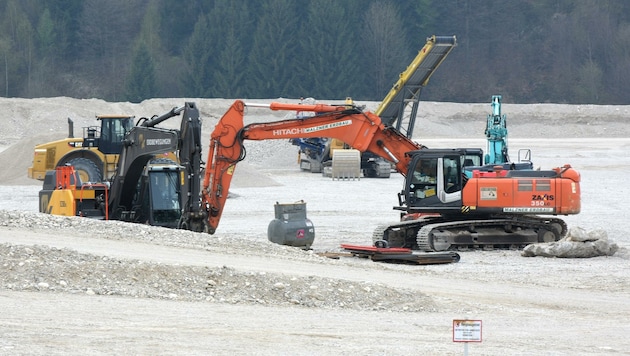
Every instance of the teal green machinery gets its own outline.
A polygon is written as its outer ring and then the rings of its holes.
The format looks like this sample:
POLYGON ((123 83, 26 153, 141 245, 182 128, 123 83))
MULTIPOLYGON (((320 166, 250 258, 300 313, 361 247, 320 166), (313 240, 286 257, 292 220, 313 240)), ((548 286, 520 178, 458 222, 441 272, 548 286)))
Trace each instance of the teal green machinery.
POLYGON ((472 177, 473 170, 486 171, 493 171, 496 166, 501 166, 506 170, 533 170, 533 164, 531 160, 531 149, 518 149, 518 159, 516 162, 510 161, 508 153, 508 144, 507 139, 508 133, 506 115, 501 113, 501 109, 502 95, 493 95, 491 100, 492 114, 487 115, 487 123, 485 133, 487 140, 487 150, 481 163, 479 157, 469 156, 464 165, 464 173, 468 178, 472 177))
POLYGON ((501 113, 501 105, 502 95, 493 95, 491 103, 492 109, 492 114, 487 115, 487 124, 485 132, 487 139, 487 151, 485 157, 485 164, 501 164, 509 162, 507 139, 508 133, 506 125, 506 115, 501 113))
POLYGON ((492 114, 487 115, 487 123, 485 133, 487 140, 487 148, 483 163, 480 167, 476 162, 467 167, 466 175, 471 176, 472 169, 478 169, 484 171, 489 171, 493 170, 495 166, 503 166, 503 169, 514 170, 533 170, 533 164, 531 160, 531 149, 518 149, 518 158, 516 162, 511 161, 508 154, 508 133, 506 115, 501 113, 502 95, 493 95, 491 100, 492 114))

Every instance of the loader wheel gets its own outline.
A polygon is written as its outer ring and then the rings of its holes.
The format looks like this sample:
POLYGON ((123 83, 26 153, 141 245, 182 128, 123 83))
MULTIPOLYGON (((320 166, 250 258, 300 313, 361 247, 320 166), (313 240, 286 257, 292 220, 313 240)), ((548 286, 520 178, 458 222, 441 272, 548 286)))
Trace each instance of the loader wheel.
POLYGON ((75 170, 80 176, 81 182, 85 183, 87 182, 91 182, 95 183, 103 181, 103 176, 101 171, 98 167, 92 160, 85 158, 75 158, 67 162, 67 164, 74 166, 75 170))

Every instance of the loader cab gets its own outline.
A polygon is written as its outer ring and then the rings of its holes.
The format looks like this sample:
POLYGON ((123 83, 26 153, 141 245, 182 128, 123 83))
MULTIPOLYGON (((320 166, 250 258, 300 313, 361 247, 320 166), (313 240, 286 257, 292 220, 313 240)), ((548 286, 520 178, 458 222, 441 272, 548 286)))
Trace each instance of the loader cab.
POLYGON ((425 149, 414 152, 405 181, 404 189, 399 195, 400 209, 409 212, 420 212, 424 210, 432 212, 440 212, 459 211, 461 206, 461 192, 466 182, 465 166, 477 166, 482 163, 483 153, 481 149, 425 149))
POLYGON ((121 153, 125 136, 134 126, 133 120, 134 116, 97 116, 97 120, 100 121, 100 128, 96 126, 92 126, 84 128, 84 140, 83 147, 97 147, 104 154, 119 154, 121 153))

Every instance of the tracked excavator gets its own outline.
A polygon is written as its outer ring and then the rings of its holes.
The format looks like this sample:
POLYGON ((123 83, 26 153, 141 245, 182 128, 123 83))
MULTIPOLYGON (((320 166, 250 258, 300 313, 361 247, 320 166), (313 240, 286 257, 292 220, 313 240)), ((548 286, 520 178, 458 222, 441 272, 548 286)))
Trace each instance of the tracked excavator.
POLYGON ((464 172, 469 179, 475 170, 484 171, 493 171, 497 165, 506 170, 533 170, 534 168, 531 158, 531 149, 518 149, 518 161, 511 161, 508 152, 508 132, 506 115, 501 113, 501 107, 502 95, 493 95, 491 101, 492 113, 487 116, 485 129, 484 133, 487 140, 487 150, 481 161, 475 159, 469 160, 464 164, 464 172))
POLYGON ((61 166, 47 173, 40 196, 40 211, 57 215, 74 215, 97 218, 145 223, 152 225, 202 231, 206 220, 205 212, 200 205, 200 175, 203 168, 201 158, 201 120, 195 103, 188 102, 182 107, 173 109, 165 114, 142 119, 126 133, 122 142, 122 148, 116 169, 111 181, 104 183, 84 183, 72 165, 61 166), (180 130, 174 130, 157 127, 159 123, 182 114, 180 130), (170 159, 161 158, 163 153, 177 152, 177 162, 170 159))
POLYGON ((518 154, 518 160, 515 162, 511 162, 508 152, 508 138, 507 119, 506 115, 501 113, 502 95, 493 95, 491 98, 492 113, 487 116, 485 132, 487 140, 487 151, 484 157, 484 165, 500 165, 513 164, 512 169, 526 170, 527 169, 533 169, 533 164, 531 161, 531 151, 528 149, 519 149, 518 154))
POLYGON ((482 167, 483 150, 476 148, 430 149, 414 142, 394 128, 384 124, 380 117, 358 106, 316 104, 308 105, 275 103, 267 104, 249 104, 237 99, 220 120, 211 135, 206 169, 202 189, 202 204, 208 215, 206 231, 213 234, 219 225, 236 165, 246 157, 245 140, 257 140, 326 137, 341 139, 362 152, 369 151, 394 163, 395 169, 405 177, 404 187, 398 195, 398 206, 393 207, 402 214, 423 213, 421 218, 409 221, 401 221, 380 226, 375 230, 373 238, 375 246, 400 247, 426 251, 440 251, 466 249, 510 248, 536 242, 557 241, 567 233, 567 225, 557 216, 580 213, 580 174, 569 165, 540 171, 509 170, 500 165, 487 170, 475 169, 471 177, 464 175, 464 166, 469 162, 482 167), (273 110, 314 112, 314 116, 245 125, 243 121, 245 109, 261 107, 273 110))
POLYGON ((502 95, 493 95, 491 99, 492 114, 487 115, 487 122, 485 132, 487 139, 487 152, 484 160, 486 164, 502 164, 510 161, 508 153, 508 146, 507 141, 508 133, 506 115, 501 113, 501 107, 502 95))

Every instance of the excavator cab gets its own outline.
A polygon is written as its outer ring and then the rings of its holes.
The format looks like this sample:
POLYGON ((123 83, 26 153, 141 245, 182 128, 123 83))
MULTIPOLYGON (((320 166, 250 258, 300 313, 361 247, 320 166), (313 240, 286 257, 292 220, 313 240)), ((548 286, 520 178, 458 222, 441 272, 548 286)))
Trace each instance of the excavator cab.
POLYGON ((461 192, 467 180, 465 171, 468 166, 478 166, 482 161, 483 153, 481 149, 425 149, 414 152, 405 181, 405 187, 399 195, 400 209, 405 210, 409 213, 421 213, 425 211, 446 213, 451 212, 459 212, 461 205, 461 192))
POLYGON ((135 208, 130 211, 135 215, 131 220, 146 222, 151 225, 176 228, 181 214, 180 196, 181 192, 180 177, 181 167, 173 165, 157 166, 148 166, 140 181, 138 182, 137 197, 134 204, 135 208))

